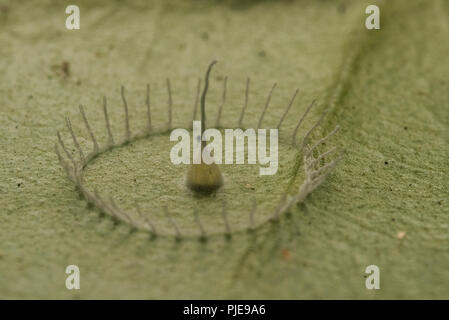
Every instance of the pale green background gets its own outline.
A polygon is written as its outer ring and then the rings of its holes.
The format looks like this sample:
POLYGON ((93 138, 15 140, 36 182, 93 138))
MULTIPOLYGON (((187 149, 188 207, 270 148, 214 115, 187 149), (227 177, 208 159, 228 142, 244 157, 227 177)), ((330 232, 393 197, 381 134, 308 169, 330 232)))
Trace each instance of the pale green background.
MULTIPOLYGON (((160 1, 149 4, 144 1, 76 1, 81 10, 81 31, 65 30, 65 7, 74 1, 1 1, 0 8, 0 138, 2 164, 0 170, 0 298, 66 298, 70 299, 117 298, 159 299, 168 298, 268 298, 273 299, 328 298, 386 299, 397 298, 449 298, 449 201, 448 197, 449 77, 449 2, 441 0, 416 1, 200 1, 160 1), (332 108, 323 126, 325 133, 338 123, 343 131, 331 141, 345 151, 343 160, 329 180, 277 225, 268 225, 254 234, 237 234, 229 241, 217 236, 204 243, 192 239, 179 243, 162 237, 151 241, 145 233, 130 233, 126 225, 113 228, 110 220, 87 208, 60 167, 53 149, 58 129, 68 138, 63 119, 70 115, 76 133, 88 140, 76 106, 83 103, 100 141, 105 139, 100 96, 108 95, 114 132, 122 131, 119 85, 127 85, 133 127, 143 128, 145 84, 150 81, 154 89, 154 121, 166 121, 165 77, 170 76, 174 90, 174 124, 183 123, 191 114, 196 82, 213 56, 221 59, 212 79, 210 113, 214 119, 223 76, 229 75, 230 102, 224 111, 225 121, 235 121, 241 107, 245 77, 251 74, 253 99, 245 119, 255 121, 273 81, 279 82, 273 106, 266 118, 266 125, 273 125, 297 86, 302 94, 285 124, 290 129, 311 99, 320 98, 312 120, 326 107, 332 108), (381 31, 367 31, 364 26, 366 4, 381 5, 381 31), (381 291, 365 290, 365 266, 376 263, 381 268, 381 291), (81 268, 81 290, 71 292, 65 288, 65 268, 70 263, 81 268), (60 67, 64 60, 70 64, 70 75, 65 77, 60 67), (399 231, 407 233, 401 241, 396 237, 399 231)), ((101 158, 86 178, 108 190, 116 190, 118 199, 138 194, 143 202, 160 189, 158 182, 150 179, 152 173, 162 174, 166 168, 137 162, 139 152, 168 153, 170 145, 168 141, 135 149, 119 149, 101 158)), ((157 206, 174 203, 161 197, 157 206)), ((183 192, 176 184, 167 193, 183 192)))

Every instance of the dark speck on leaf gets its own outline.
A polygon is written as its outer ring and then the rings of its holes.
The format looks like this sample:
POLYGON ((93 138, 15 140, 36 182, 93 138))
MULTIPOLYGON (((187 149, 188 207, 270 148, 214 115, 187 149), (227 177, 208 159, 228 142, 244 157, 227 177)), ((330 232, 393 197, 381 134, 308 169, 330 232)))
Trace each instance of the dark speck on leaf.
POLYGON ((61 69, 63 73, 66 77, 70 76, 70 66, 69 62, 65 61, 63 61, 61 67, 61 69))
POLYGON ((408 129, 407 126, 404 126, 404 130, 407 130, 408 129))
POLYGON ((8 16, 9 11, 9 7, 5 5, 1 5, 3 6, 0 6, 0 14, 6 18, 7 14, 8 16))
POLYGON ((19 183, 18 182, 17 187, 21 187, 21 183, 19 183))
POLYGON ((387 165, 389 164, 388 161, 385 161, 384 164, 387 165))
MULTIPOLYGON (((70 68, 70 63, 67 61, 63 61, 59 64, 56 64, 51 67, 53 71, 56 75, 63 76, 61 77, 65 78, 69 77, 71 73, 70 68)), ((50 75, 49 78, 50 79, 51 79, 50 75)))
POLYGON ((205 41, 208 41, 209 40, 209 36, 208 32, 203 32, 201 35, 201 39, 205 41))

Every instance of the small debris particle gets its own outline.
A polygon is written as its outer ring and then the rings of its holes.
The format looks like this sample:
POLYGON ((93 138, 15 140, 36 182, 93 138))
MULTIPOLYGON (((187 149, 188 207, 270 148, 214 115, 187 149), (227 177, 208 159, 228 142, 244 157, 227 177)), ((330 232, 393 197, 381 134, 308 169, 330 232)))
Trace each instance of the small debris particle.
POLYGON ((387 165, 389 164, 388 161, 385 161, 384 164, 387 165))
POLYGON ((291 257, 291 253, 289 249, 284 249, 281 251, 282 257, 285 261, 289 261, 291 257))
MULTIPOLYGON (((70 63, 67 61, 62 61, 61 64, 57 64, 52 66, 52 70, 57 74, 65 78, 69 77, 71 73, 70 70, 70 63)), ((50 79, 51 79, 50 75, 49 78, 50 79)))
POLYGON ((407 234, 403 231, 399 231, 397 234, 397 238, 400 240, 402 240, 406 235, 407 234))
POLYGON ((255 190, 255 188, 249 184, 246 184, 245 187, 246 189, 255 190))
POLYGON ((408 129, 407 126, 404 126, 404 130, 407 130, 408 129))
POLYGON ((21 187, 22 183, 18 183, 17 186, 17 187, 21 187))

